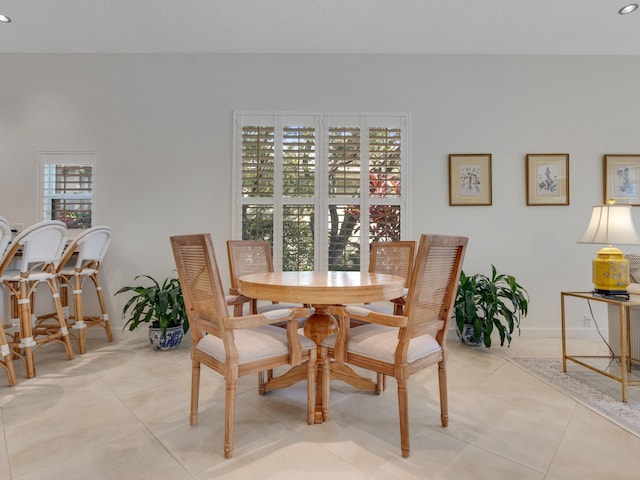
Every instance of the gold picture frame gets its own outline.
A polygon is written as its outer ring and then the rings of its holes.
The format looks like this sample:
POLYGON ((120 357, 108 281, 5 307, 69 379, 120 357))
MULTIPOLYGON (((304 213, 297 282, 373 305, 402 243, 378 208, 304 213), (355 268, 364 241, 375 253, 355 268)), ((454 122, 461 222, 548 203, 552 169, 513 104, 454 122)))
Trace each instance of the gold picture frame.
POLYGON ((611 198, 618 204, 626 204, 634 206, 640 205, 640 154, 605 154, 603 158, 603 203, 607 203, 611 198))
POLYGON ((481 206, 492 205, 492 181, 491 162, 492 158, 491 154, 449 154, 449 206, 481 206))
POLYGON ((543 154, 526 154, 526 204, 529 206, 548 206, 569 205, 570 201, 569 184, 569 154, 564 153, 560 154, 545 153, 543 154))

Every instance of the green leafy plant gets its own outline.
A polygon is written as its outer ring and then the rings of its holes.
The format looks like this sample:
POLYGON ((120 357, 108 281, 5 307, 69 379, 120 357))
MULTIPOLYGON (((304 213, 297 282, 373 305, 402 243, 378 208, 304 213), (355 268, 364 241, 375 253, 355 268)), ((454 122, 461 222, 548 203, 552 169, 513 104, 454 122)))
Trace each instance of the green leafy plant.
POLYGON ((491 335, 495 327, 498 331, 500 336, 500 346, 504 345, 506 339, 509 347, 515 328, 520 335, 520 321, 528 314, 529 297, 528 293, 517 281, 514 276, 498 273, 493 264, 491 277, 480 274, 468 276, 462 271, 454 305, 454 312, 458 332, 463 332, 465 325, 473 325, 473 335, 472 342, 479 342, 482 337, 485 347, 491 347, 491 335))
POLYGON ((126 322, 123 329, 127 327, 131 332, 143 323, 150 323, 153 328, 162 328, 162 336, 166 338, 167 328, 181 326, 186 334, 189 327, 182 293, 178 278, 174 277, 167 277, 161 284, 155 279, 148 275, 138 275, 133 279, 146 278, 151 280, 151 285, 126 286, 119 289, 114 295, 132 291, 134 294, 123 307, 122 314, 126 322))

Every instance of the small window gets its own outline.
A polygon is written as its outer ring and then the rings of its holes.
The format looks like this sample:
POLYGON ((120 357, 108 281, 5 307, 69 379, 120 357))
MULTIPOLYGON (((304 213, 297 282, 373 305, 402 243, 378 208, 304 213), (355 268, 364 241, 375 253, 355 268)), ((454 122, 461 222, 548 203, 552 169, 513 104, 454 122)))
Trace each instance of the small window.
POLYGON ((95 190, 94 186, 96 161, 97 157, 96 153, 60 152, 40 153, 41 190, 42 194, 41 205, 42 220, 59 220, 65 223, 69 229, 87 229, 92 227, 95 208, 95 190))

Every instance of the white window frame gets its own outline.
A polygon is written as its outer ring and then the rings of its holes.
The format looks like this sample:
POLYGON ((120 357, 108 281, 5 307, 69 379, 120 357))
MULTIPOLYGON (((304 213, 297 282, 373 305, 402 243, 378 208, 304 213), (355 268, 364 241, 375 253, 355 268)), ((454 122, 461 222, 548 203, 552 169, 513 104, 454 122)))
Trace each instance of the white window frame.
MULTIPOLYGON (((401 239, 410 238, 409 184, 410 172, 410 134, 409 130, 410 118, 409 113, 395 113, 288 112, 234 111, 233 167, 232 172, 232 239, 241 239, 242 231, 241 211, 243 203, 262 204, 266 203, 274 205, 274 219, 273 256, 274 268, 282 269, 282 236, 277 234, 282 221, 282 204, 313 204, 316 212, 327 212, 329 204, 339 204, 352 203, 357 199, 360 206, 361 216, 360 221, 361 225, 369 225, 369 206, 374 203, 400 205, 402 214, 400 228, 401 239), (358 125, 364 133, 371 126, 384 126, 380 123, 401 128, 402 148, 401 181, 401 196, 381 199, 371 199, 368 194, 355 197, 339 197, 330 198, 327 191, 328 164, 327 160, 328 144, 328 130, 329 126, 358 125), (282 164, 277 161, 282 158, 282 128, 284 124, 291 125, 298 121, 301 125, 314 125, 317 133, 315 148, 316 162, 315 189, 315 198, 282 198, 282 182, 277 180, 282 173, 282 164), (256 197, 246 198, 242 196, 242 129, 244 125, 255 125, 274 126, 276 131, 275 142, 276 154, 274 196, 266 201, 256 197)), ((314 262, 316 270, 328 270, 328 263, 326 241, 328 234, 328 225, 325 214, 316 214, 314 222, 315 237, 314 262)), ((360 228, 361 255, 360 262, 361 271, 367 272, 369 260, 369 228, 360 228)), ((361 156, 361 185, 368 185, 369 154, 361 156)), ((368 152, 369 135, 361 135, 361 152, 368 152)))
MULTIPOLYGON (((98 153, 90 151, 42 151, 38 153, 39 160, 38 177, 39 192, 38 201, 38 206, 39 216, 41 220, 50 220, 50 216, 51 212, 49 207, 51 199, 62 197, 50 193, 49 187, 46 183, 46 169, 51 166, 64 165, 91 165, 92 169, 92 192, 88 196, 84 194, 80 197, 75 196, 72 198, 81 199, 91 198, 91 226, 98 225, 97 220, 97 180, 98 153)), ((70 233, 79 233, 84 229, 75 229, 71 228, 70 233)))

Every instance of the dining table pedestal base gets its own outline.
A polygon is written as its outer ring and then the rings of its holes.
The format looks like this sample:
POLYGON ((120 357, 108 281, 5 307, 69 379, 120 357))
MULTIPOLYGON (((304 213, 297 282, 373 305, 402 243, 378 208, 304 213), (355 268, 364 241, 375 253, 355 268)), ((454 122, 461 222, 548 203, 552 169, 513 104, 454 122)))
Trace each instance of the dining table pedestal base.
MULTIPOLYGON (((334 316, 327 312, 328 305, 313 305, 314 313, 306 319, 303 328, 305 336, 312 340, 319 346, 326 337, 338 332, 338 323, 334 316)), ((350 367, 341 363, 331 362, 331 379, 342 381, 360 390, 370 390, 380 394, 381 389, 374 381, 358 374, 350 367)), ((264 393, 269 391, 288 387, 307 378, 307 365, 300 365, 291 368, 283 374, 275 377, 268 378, 264 383, 264 393)), ((318 424, 324 421, 322 410, 322 382, 321 365, 318 363, 316 378, 316 403, 314 423, 318 424)))
MULTIPOLYGON (((315 309, 313 313, 304 323, 304 334, 318 345, 318 351, 322 342, 327 336, 337 333, 339 329, 337 320, 327 311, 330 305, 358 304, 389 300, 402 297, 406 280, 400 276, 379 273, 346 271, 287 271, 285 272, 266 272, 249 274, 239 277, 239 291, 246 297, 267 301, 288 303, 309 304, 315 309)), ((340 380, 360 390, 370 390, 378 394, 384 389, 384 375, 379 373, 375 382, 358 374, 348 366, 334 361, 331 365, 331 379, 340 380)), ((307 366, 295 366, 282 375, 275 377, 269 376, 264 385, 261 377, 260 394, 276 389, 287 387, 307 378, 307 366)), ((322 423, 322 365, 317 367, 315 423, 322 423)), ((351 328, 360 328, 351 323, 351 328)))

